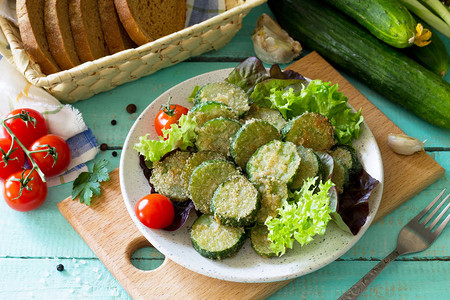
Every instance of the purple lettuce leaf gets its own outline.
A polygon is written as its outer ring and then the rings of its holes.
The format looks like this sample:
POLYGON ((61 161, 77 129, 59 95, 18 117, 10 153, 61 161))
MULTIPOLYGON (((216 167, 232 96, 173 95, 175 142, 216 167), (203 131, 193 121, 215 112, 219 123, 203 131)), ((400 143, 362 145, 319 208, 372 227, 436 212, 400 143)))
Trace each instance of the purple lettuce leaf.
POLYGON ((279 87, 283 89, 291 85, 294 89, 300 87, 300 84, 293 84, 296 83, 306 83, 305 78, 300 74, 291 70, 282 71, 278 64, 272 65, 268 73, 263 63, 256 57, 249 57, 243 61, 230 73, 226 79, 226 81, 240 87, 250 95, 258 84, 268 79, 273 79, 284 80, 298 80, 279 87))
POLYGON ((348 186, 340 196, 339 199, 338 212, 341 217, 343 222, 348 226, 353 235, 357 234, 361 228, 366 222, 367 217, 369 213, 369 204, 368 200, 374 188, 378 185, 379 181, 372 177, 364 170, 353 177, 348 186))
POLYGON ((288 70, 282 71, 279 65, 275 64, 273 65, 272 65, 269 72, 270 76, 270 78, 279 79, 296 79, 300 80, 305 81, 305 77, 298 73, 292 70, 288 70))
POLYGON ((262 62, 258 58, 254 57, 249 57, 240 63, 229 75, 225 80, 230 83, 238 86, 249 94, 253 91, 255 85, 269 77, 269 75, 262 62))
POLYGON ((164 229, 164 230, 169 231, 175 231, 179 229, 184 225, 188 218, 191 210, 194 209, 194 205, 192 201, 188 200, 189 201, 179 202, 174 202, 172 201, 174 207, 175 215, 172 224, 165 228, 164 229))
POLYGON ((330 202, 329 205, 331 212, 331 218, 340 229, 349 233, 351 233, 350 229, 347 225, 342 219, 342 218, 337 211, 339 208, 339 196, 337 190, 335 186, 332 186, 329 191, 328 194, 330 198, 330 202))
POLYGON ((153 185, 150 182, 150 178, 152 174, 152 168, 149 168, 146 162, 145 157, 146 156, 140 155, 139 156, 139 165, 141 168, 145 177, 147 180, 151 189, 150 193, 156 193, 156 192, 153 185))

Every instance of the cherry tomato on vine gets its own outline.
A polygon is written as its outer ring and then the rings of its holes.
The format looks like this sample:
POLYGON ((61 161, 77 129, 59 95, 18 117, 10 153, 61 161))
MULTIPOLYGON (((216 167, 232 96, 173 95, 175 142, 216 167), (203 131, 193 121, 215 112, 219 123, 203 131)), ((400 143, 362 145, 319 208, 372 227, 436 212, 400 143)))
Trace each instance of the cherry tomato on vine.
POLYGON ((0 154, 0 179, 6 180, 10 175, 14 173, 22 170, 24 165, 25 160, 25 156, 23 151, 21 147, 14 143, 13 149, 14 149, 12 153, 7 158, 4 156, 7 155, 11 147, 12 141, 7 138, 0 138, 0 148, 4 151, 5 155, 1 151, 0 154), (5 165, 5 158, 7 162, 5 165))
POLYGON ((28 169, 27 170, 14 173, 4 182, 4 199, 9 206, 15 210, 23 212, 29 211, 37 208, 42 205, 46 198, 47 194, 47 184, 42 181, 38 173, 34 171, 30 174, 29 180, 25 187, 22 188, 22 192, 20 195, 20 190, 24 180, 30 172, 32 170, 28 169))
POLYGON ((164 228, 172 224, 174 217, 174 210, 172 202, 166 197, 162 195, 158 194, 149 194, 141 199, 135 206, 135 212, 137 217, 141 223, 150 228, 155 229, 159 229, 164 228))
POLYGON ((32 158, 36 163, 44 174, 49 177, 58 175, 65 171, 69 164, 71 160, 71 151, 68 145, 65 140, 58 136, 52 134, 48 134, 41 137, 33 142, 31 146, 27 149, 31 151, 48 150, 50 145, 50 147, 54 148, 54 153, 44 152, 32 153, 30 154, 32 158), (56 162, 54 161, 56 156, 56 162), (51 155, 56 153, 56 155, 51 155))
POLYGON ((189 110, 181 105, 170 105, 170 98, 167 104, 161 106, 161 109, 156 116, 154 122, 155 130, 159 136, 163 136, 162 129, 169 129, 171 126, 171 124, 177 124, 181 116, 187 114, 189 110))
MULTIPOLYGON (((24 146, 28 148, 34 141, 42 136, 47 134, 47 126, 44 118, 42 114, 35 110, 29 108, 25 108, 21 109, 17 109, 10 112, 4 119, 20 113, 23 111, 28 112, 29 116, 35 119, 35 125, 31 122, 26 122, 22 119, 18 118, 5 121, 5 123, 11 130, 16 136, 24 146)), ((11 137, 4 127, 2 125, 3 136, 11 139, 11 137)))

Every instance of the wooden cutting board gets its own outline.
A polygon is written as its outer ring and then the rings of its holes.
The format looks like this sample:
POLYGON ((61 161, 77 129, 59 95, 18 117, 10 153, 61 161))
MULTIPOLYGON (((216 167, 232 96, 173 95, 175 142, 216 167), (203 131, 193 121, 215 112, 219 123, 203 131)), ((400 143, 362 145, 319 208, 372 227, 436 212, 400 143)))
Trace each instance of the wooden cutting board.
MULTIPOLYGON (((193 272, 178 265, 167 258, 159 268, 151 271, 142 271, 134 267, 129 260, 136 250, 150 245, 134 224, 129 216, 121 195, 119 183, 119 173, 117 168, 111 174, 111 180, 102 185, 102 195, 90 207, 68 198, 58 204, 59 210, 133 299, 174 299, 188 296, 193 299, 218 299, 223 295, 235 299, 262 299, 269 296, 288 283, 289 281, 269 283, 239 283, 224 281, 207 277, 193 272)), ((374 134, 382 154, 385 178, 383 197, 375 221, 379 220, 442 176, 446 171, 426 153, 421 153, 410 156, 403 156, 393 153, 387 146, 387 133, 402 133, 402 131, 319 55, 313 52, 288 67, 311 79, 320 79, 339 84, 341 90, 349 99, 350 104, 356 109, 362 108, 363 117, 374 134)))

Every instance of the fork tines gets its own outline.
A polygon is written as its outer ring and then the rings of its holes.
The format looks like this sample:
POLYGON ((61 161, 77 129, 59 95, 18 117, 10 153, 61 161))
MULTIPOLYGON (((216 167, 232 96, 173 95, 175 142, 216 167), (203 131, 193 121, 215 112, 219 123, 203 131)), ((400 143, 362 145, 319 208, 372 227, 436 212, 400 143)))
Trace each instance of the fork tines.
MULTIPOLYGON (((450 193, 441 201, 431 213, 421 222, 420 221, 430 210, 436 203, 441 197, 444 193, 446 189, 443 189, 439 194, 431 203, 414 218, 415 221, 420 222, 424 226, 428 225, 427 224, 440 209, 447 201, 450 197, 450 193)), ((450 202, 441 212, 429 226, 427 227, 430 231, 434 229, 437 224, 445 214, 450 207, 450 202)), ((450 213, 436 230, 435 233, 438 234, 441 232, 450 220, 450 213)))

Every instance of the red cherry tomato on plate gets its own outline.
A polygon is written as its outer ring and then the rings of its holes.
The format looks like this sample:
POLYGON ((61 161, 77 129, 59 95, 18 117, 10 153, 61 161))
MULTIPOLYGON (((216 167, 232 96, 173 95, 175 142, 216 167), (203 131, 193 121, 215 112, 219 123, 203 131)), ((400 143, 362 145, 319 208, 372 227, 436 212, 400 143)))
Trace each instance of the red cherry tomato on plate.
POLYGON ((41 137, 33 142, 32 144, 28 149, 29 151, 33 151, 49 149, 49 146, 55 149, 56 153, 56 163, 53 156, 48 152, 31 153, 31 156, 36 163, 44 174, 49 177, 58 175, 65 171, 69 164, 71 160, 71 153, 70 149, 65 140, 58 136, 52 134, 48 134, 41 137))
POLYGON ((28 174, 32 171, 28 169, 26 170, 17 172, 8 177, 4 184, 4 198, 7 204, 12 208, 18 211, 24 212, 32 210, 37 208, 43 204, 47 195, 47 184, 43 182, 36 171, 32 172, 29 178, 30 179, 26 186, 22 190, 22 195, 20 192, 21 182, 17 181, 22 179, 22 172, 25 179, 28 174))
POLYGON ((135 212, 137 217, 141 223, 150 228, 155 229, 159 229, 164 228, 172 224, 174 217, 174 210, 172 202, 166 197, 162 195, 158 194, 149 194, 141 199, 135 206, 135 212))
POLYGON ((160 110, 156 116, 154 122, 155 130, 159 136, 163 136, 162 129, 169 129, 172 124, 177 124, 181 116, 187 114, 189 110, 181 105, 170 105, 170 98, 169 101, 166 105, 162 105, 160 110))
MULTIPOLYGON (((17 109, 10 112, 4 119, 20 113, 23 111, 28 112, 30 117, 34 118, 35 122, 26 122, 20 118, 7 120, 5 123, 11 130, 16 136, 24 146, 28 148, 34 141, 42 136, 47 134, 47 126, 44 118, 42 114, 35 110, 29 108, 25 108, 21 109, 17 109)), ((11 139, 11 137, 4 127, 2 127, 3 132, 3 136, 11 139)))
MULTIPOLYGON (((4 159, 4 155, 0 151, 0 179, 6 180, 11 174, 16 172, 21 171, 24 165, 25 158, 24 153, 21 147, 14 143, 13 149, 15 149, 11 154, 5 165, 4 159)), ((6 155, 10 149, 12 141, 7 138, 0 138, 0 147, 6 155)))

